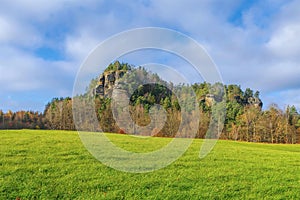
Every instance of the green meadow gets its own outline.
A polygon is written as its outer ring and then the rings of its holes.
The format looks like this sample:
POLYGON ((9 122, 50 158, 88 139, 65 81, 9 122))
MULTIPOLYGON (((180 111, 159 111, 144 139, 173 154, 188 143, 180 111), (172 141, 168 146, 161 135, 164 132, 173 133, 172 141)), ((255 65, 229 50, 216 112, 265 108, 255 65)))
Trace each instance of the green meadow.
MULTIPOLYGON (((210 154, 203 159, 199 159, 198 154, 203 140, 195 139, 184 155, 167 167, 153 172, 136 174, 118 171, 104 165, 93 157, 84 146, 79 137, 77 132, 67 131, 25 130, 2 130, 0 134, 0 199, 300 199, 300 145, 264 144, 219 140, 210 154)), ((118 134, 106 134, 114 143, 127 150, 142 152, 160 148, 169 142, 170 138, 150 138, 144 139, 118 134)))

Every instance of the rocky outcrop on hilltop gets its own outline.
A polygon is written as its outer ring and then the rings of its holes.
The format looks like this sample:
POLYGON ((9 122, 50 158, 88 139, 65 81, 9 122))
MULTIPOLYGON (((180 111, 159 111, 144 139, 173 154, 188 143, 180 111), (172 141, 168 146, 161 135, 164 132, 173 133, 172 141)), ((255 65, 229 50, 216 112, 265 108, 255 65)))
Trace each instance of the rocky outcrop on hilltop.
POLYGON ((107 71, 105 72, 99 77, 97 86, 95 88, 94 93, 95 95, 99 95, 101 97, 108 96, 106 95, 110 94, 116 82, 121 78, 122 78, 127 71, 128 70, 117 70, 113 71, 107 71))
POLYGON ((131 66, 126 63, 124 65, 122 62, 122 64, 118 61, 116 61, 108 66, 104 72, 104 73, 100 75, 97 81, 97 83, 93 91, 93 94, 102 97, 106 97, 110 95, 114 86, 117 82, 118 80, 122 78, 125 74, 126 73, 131 70, 131 66))

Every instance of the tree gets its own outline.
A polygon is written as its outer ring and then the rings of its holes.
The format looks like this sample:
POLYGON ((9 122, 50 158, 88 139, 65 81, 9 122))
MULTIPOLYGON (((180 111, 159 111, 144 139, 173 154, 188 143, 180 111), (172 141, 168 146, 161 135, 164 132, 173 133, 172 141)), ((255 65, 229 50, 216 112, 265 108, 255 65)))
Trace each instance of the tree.
POLYGON ((255 98, 259 98, 260 92, 258 91, 256 91, 254 95, 255 98))
POLYGON ((273 104, 269 109, 267 114, 269 123, 269 124, 270 142, 273 143, 275 142, 276 144, 278 141, 278 131, 281 130, 277 128, 279 124, 280 118, 282 114, 282 112, 278 107, 277 105, 273 104))
POLYGON ((260 110, 257 108, 253 106, 246 106, 244 109, 244 113, 241 115, 240 116, 241 123, 243 126, 245 135, 243 136, 244 140, 249 141, 259 141, 260 139, 258 138, 257 131, 257 121, 259 117, 260 113, 260 110))
POLYGON ((253 97, 253 90, 249 89, 251 88, 246 88, 244 95, 244 100, 247 104, 248 99, 251 97, 253 97))

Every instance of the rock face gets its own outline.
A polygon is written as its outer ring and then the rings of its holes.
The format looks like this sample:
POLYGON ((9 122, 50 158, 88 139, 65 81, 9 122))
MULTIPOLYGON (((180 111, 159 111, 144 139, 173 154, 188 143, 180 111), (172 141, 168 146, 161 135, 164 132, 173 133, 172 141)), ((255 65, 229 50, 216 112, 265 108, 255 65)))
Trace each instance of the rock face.
MULTIPOLYGON (((123 83, 119 80, 128 72, 129 74, 135 71, 131 69, 131 66, 124 64, 120 64, 119 62, 115 62, 115 63, 110 65, 104 72, 104 73, 99 76, 97 83, 94 89, 91 91, 93 95, 96 95, 102 98, 107 97, 111 97, 113 89, 119 82, 119 84, 123 83)), ((249 95, 237 94, 232 97, 230 101, 235 101, 239 104, 244 106, 248 105, 253 106, 257 108, 262 108, 263 104, 258 95, 252 95, 254 94, 249 95)), ((220 102, 222 101, 224 96, 221 93, 220 95, 209 93, 201 97, 200 101, 205 104, 209 107, 213 106, 216 102, 220 102)), ((141 81, 143 81, 143 77, 142 79, 141 81)))
POLYGON ((101 75, 100 76, 98 80, 98 83, 94 90, 94 95, 99 95, 100 97, 104 97, 111 93, 112 90, 116 82, 121 78, 122 78, 127 71, 128 70, 115 70, 113 71, 107 71, 105 72, 101 75))
POLYGON ((205 97, 205 102, 207 106, 212 106, 214 104, 215 100, 215 96, 212 94, 207 94, 205 97))
POLYGON ((263 104, 261 100, 259 98, 255 97, 249 97, 247 101, 248 104, 251 105, 252 105, 257 108, 262 108, 263 104))
MULTIPOLYGON (((244 100, 242 100, 240 96, 236 96, 234 97, 237 102, 244 105, 251 105, 257 108, 262 108, 263 104, 261 100, 262 99, 260 99, 256 97, 249 97, 248 99, 244 100)), ((205 102, 207 106, 211 106, 217 101, 215 95, 211 94, 207 94, 203 100, 201 100, 205 102)))

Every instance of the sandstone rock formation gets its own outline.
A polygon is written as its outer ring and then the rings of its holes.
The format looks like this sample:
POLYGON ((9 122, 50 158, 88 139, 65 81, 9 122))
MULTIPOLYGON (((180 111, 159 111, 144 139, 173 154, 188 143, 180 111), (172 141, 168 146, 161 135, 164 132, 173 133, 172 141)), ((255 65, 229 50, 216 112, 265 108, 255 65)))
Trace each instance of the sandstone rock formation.
POLYGON ((121 78, 122 78, 127 71, 128 70, 114 70, 112 71, 106 71, 101 75, 100 76, 98 80, 98 83, 94 90, 94 95, 98 95, 101 97, 108 96, 106 95, 111 94, 111 92, 116 82, 121 78))

